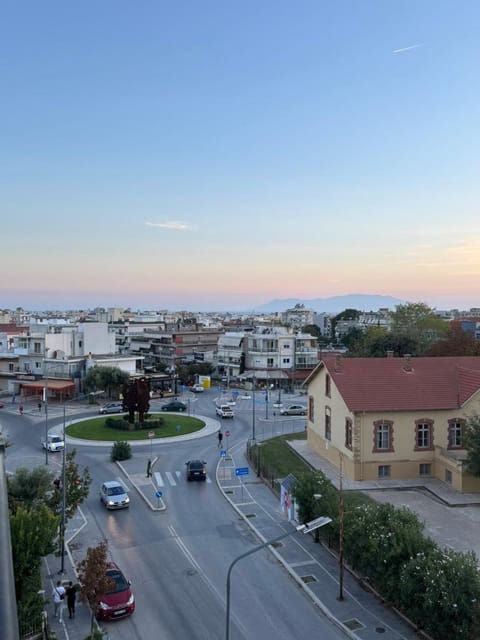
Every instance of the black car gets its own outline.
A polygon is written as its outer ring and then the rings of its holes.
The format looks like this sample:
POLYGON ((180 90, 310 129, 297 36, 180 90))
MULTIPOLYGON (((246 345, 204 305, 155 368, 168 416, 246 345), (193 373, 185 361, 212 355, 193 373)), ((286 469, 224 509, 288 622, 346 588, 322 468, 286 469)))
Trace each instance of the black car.
POLYGON ((187 468, 186 475, 187 481, 197 480, 204 481, 206 480, 206 462, 199 460, 191 460, 185 463, 187 468))
POLYGON ((187 407, 185 404, 179 401, 172 401, 163 405, 161 408, 162 411, 169 411, 182 412, 186 411, 187 407))

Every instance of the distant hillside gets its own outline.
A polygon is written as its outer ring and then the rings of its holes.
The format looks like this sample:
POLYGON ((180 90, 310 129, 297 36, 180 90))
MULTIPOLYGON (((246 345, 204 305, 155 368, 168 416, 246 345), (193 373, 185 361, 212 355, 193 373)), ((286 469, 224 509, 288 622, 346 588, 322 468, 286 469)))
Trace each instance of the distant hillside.
POLYGON ((303 304, 307 309, 311 309, 317 312, 334 313, 339 313, 348 308, 356 309, 362 311, 376 311, 381 308, 394 309, 397 305, 404 304, 404 301, 390 296, 380 295, 356 294, 349 294, 351 295, 336 296, 324 298, 306 299, 299 299, 293 298, 272 300, 268 303, 256 307, 254 311, 268 313, 282 311, 293 308, 297 304, 303 304))

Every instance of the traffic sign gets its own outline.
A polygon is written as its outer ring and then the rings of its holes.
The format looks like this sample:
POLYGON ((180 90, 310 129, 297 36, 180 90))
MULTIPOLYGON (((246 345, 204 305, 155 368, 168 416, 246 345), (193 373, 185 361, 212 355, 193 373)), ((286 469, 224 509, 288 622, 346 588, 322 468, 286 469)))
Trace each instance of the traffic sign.
POLYGON ((240 468, 236 468, 235 471, 236 476, 241 476, 250 474, 249 473, 249 468, 247 467, 242 467, 240 468))
POLYGON ((227 453, 227 451, 225 450, 221 450, 220 452, 220 456, 222 457, 226 457, 227 453))
POLYGON ((231 435, 231 432, 228 430, 225 431, 225 436, 228 437, 231 435))
POLYGON ((151 431, 149 433, 148 431, 148 436, 149 438, 153 438, 155 437, 155 433, 151 431))
POLYGON ((162 491, 158 490, 155 494, 156 498, 161 498, 163 494, 162 491))

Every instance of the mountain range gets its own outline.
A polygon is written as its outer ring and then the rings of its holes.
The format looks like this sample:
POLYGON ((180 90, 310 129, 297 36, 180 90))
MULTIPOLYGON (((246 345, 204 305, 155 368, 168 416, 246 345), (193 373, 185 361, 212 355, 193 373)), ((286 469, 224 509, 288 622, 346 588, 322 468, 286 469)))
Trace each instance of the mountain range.
POLYGON ((319 313, 323 312, 328 313, 339 313, 346 309, 355 309, 361 311, 376 311, 381 308, 385 308, 394 310, 397 305, 404 304, 405 302, 395 297, 383 295, 357 294, 345 295, 321 298, 305 299, 292 298, 282 299, 276 299, 255 308, 256 313, 261 312, 270 313, 283 311, 294 308, 298 304, 302 304, 306 309, 310 309, 319 313))

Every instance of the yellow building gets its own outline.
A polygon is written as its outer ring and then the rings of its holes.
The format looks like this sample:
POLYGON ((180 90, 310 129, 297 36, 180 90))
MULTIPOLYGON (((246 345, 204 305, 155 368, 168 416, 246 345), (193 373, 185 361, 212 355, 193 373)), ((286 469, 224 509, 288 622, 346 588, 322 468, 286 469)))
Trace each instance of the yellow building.
POLYGON ((462 444, 463 428, 469 416, 480 413, 480 357, 460 357, 394 358, 344 358, 338 355, 323 358, 308 379, 309 414, 307 431, 309 447, 339 468, 341 459, 344 474, 352 480, 401 479, 414 479, 437 478, 460 492, 480 492, 480 478, 473 477, 466 469, 466 451, 462 444))

